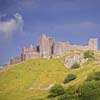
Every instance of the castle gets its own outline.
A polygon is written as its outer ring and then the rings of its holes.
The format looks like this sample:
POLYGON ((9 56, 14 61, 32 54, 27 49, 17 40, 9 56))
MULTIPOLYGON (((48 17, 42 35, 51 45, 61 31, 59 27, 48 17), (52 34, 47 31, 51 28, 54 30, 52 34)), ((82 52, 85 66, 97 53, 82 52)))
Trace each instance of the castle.
POLYGON ((51 38, 50 38, 44 34, 43 34, 40 39, 39 43, 40 44, 35 47, 32 45, 30 45, 30 48, 27 48, 23 47, 22 50, 21 55, 14 58, 10 60, 10 64, 14 64, 27 60, 31 58, 48 58, 59 57, 64 55, 67 54, 68 51, 72 51, 83 50, 98 50, 98 39, 96 38, 92 39, 94 38, 89 39, 88 43, 85 45, 73 45, 68 42, 64 42, 56 41, 55 39, 51 38))

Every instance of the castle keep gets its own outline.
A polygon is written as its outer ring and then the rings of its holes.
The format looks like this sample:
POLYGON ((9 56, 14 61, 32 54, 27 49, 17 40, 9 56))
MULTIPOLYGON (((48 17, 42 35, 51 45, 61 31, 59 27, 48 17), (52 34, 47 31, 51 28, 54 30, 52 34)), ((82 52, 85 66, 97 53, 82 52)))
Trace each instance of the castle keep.
POLYGON ((57 41, 52 38, 47 37, 45 34, 43 34, 40 39, 39 44, 39 45, 35 47, 32 45, 30 45, 30 48, 27 48, 23 47, 22 50, 21 55, 10 60, 10 64, 15 64, 20 62, 23 61, 27 60, 31 58, 49 58, 63 56, 65 53, 66 55, 68 51, 72 51, 83 50, 98 50, 98 40, 97 38, 91 39, 89 39, 88 43, 85 45, 73 45, 68 42, 63 42, 57 41))

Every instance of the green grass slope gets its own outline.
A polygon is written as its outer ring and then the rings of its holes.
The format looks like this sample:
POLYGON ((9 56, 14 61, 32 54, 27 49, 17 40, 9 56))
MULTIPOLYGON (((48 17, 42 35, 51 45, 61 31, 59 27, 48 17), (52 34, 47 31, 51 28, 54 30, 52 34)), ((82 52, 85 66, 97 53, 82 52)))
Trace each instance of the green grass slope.
POLYGON ((65 67, 63 65, 59 60, 53 60, 41 59, 38 59, 34 60, 29 60, 20 64, 14 66, 8 67, 2 72, 0 74, 0 100, 27 100, 27 98, 41 97, 46 95, 47 93, 47 91, 32 90, 29 88, 36 88, 40 86, 41 85, 42 87, 46 87, 53 83, 61 83, 63 81, 64 77, 65 76, 67 71, 65 67))
POLYGON ((40 85, 42 88, 46 88, 47 87, 51 84, 58 83, 62 83, 64 79, 69 73, 73 73, 77 75, 77 79, 67 84, 66 85, 67 88, 70 85, 78 85, 82 83, 83 83, 87 76, 87 75, 93 71, 95 71, 100 70, 100 67, 97 65, 91 65, 91 64, 87 66, 81 67, 83 68, 73 70, 65 68, 61 60, 62 59, 49 59, 51 60, 45 59, 32 59, 27 61, 26 61, 14 66, 10 66, 5 68, 4 70, 0 72, 0 100, 34 100, 36 98, 43 98, 47 96, 48 92, 47 90, 40 90, 36 89, 36 90, 33 88, 39 88, 40 85))

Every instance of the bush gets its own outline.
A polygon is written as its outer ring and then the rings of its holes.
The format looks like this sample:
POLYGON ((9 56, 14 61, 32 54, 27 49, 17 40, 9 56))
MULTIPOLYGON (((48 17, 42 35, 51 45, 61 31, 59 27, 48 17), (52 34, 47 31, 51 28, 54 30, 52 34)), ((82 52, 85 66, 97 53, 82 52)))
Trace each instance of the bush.
POLYGON ((73 69, 80 68, 80 63, 79 65, 76 61, 71 67, 73 69))
POLYGON ((86 82, 78 87, 74 88, 76 87, 71 87, 73 88, 70 87, 66 90, 64 94, 60 96, 57 100, 100 100, 100 81, 88 81, 90 82, 86 82))
POLYGON ((84 54, 84 56, 85 60, 87 58, 94 58, 94 53, 93 52, 88 50, 88 52, 87 50, 84 54))
POLYGON ((81 99, 79 100, 100 100, 100 81, 90 81, 92 82, 87 82, 85 83, 81 86, 79 86, 78 91, 80 94, 79 98, 81 99))
POLYGON ((100 80, 100 72, 93 72, 92 74, 88 75, 87 79, 86 80, 86 81, 90 81, 95 80, 96 81, 100 80))
POLYGON ((55 84, 57 85, 55 85, 51 88, 49 92, 50 94, 47 96, 50 98, 58 96, 64 94, 64 87, 61 85, 55 84))
POLYGON ((57 100, 79 100, 78 97, 77 93, 76 88, 75 86, 71 86, 66 89, 64 94, 60 96, 57 100))
POLYGON ((63 83, 65 84, 75 79, 76 79, 76 75, 72 74, 68 74, 68 75, 65 79, 63 83))

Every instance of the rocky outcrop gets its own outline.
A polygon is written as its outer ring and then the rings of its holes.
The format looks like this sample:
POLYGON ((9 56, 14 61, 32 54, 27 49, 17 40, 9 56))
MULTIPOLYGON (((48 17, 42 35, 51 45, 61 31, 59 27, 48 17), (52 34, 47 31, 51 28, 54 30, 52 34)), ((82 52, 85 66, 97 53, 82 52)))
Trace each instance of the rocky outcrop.
POLYGON ((83 54, 77 55, 79 54, 75 54, 71 56, 67 56, 64 61, 64 63, 65 67, 70 68, 71 68, 74 63, 80 63, 78 64, 82 63, 81 64, 86 62, 88 60, 84 59, 84 58, 83 54))

